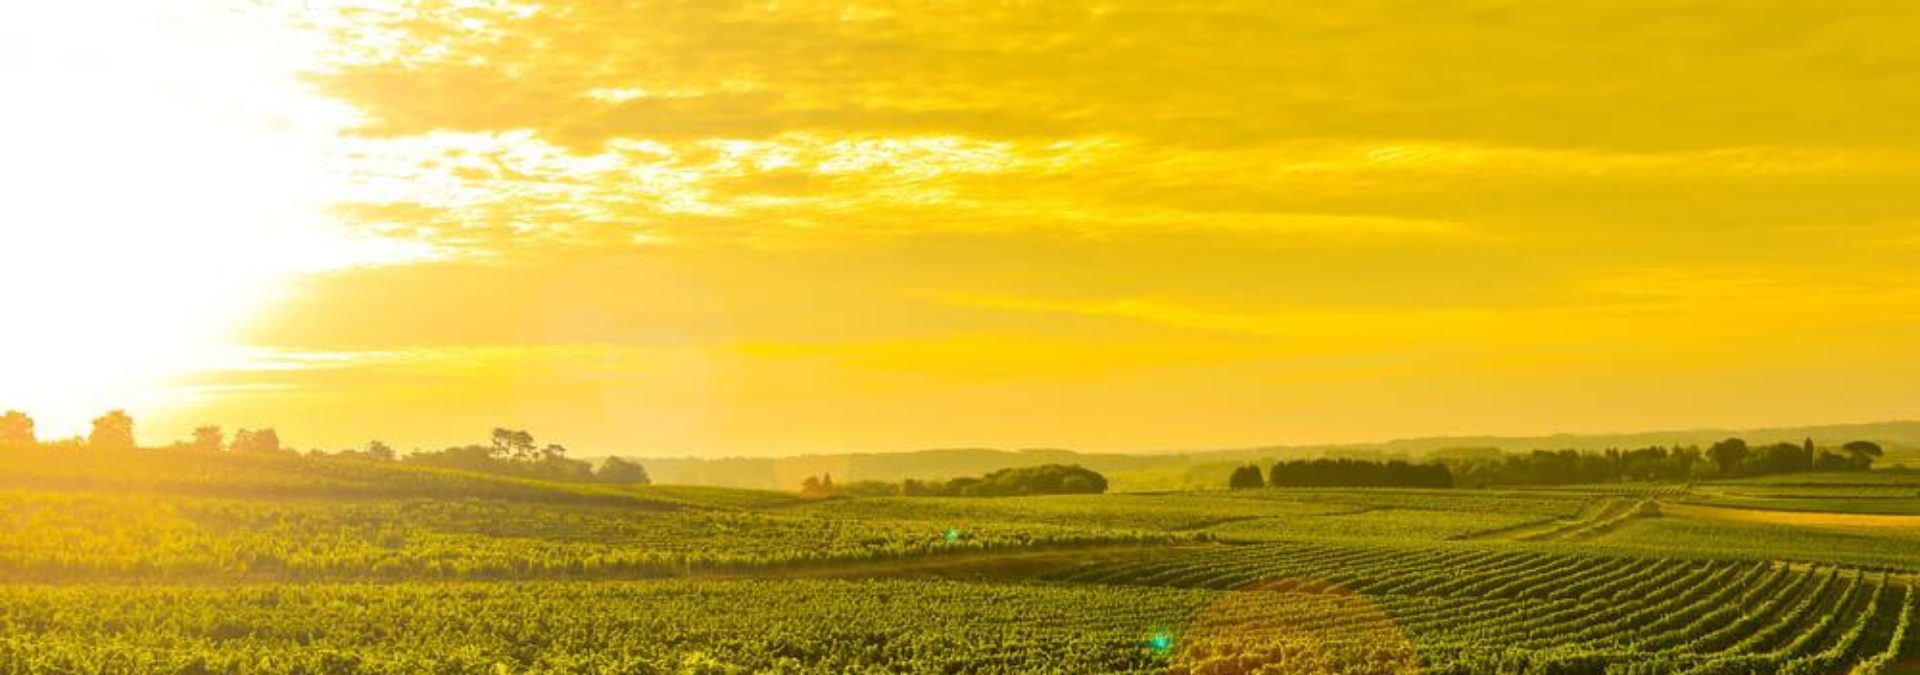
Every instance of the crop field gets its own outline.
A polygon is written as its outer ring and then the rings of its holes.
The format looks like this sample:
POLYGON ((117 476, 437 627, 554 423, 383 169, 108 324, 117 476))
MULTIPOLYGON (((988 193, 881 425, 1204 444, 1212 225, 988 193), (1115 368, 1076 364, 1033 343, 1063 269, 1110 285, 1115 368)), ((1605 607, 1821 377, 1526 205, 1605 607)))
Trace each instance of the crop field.
POLYGON ((1687 491, 1684 500, 1692 503, 1739 508, 1775 511, 1836 512, 1920 516, 1920 472, 1888 471, 1869 474, 1811 474, 1770 477, 1766 480, 1731 481, 1700 484, 1687 491))
POLYGON ((1366 508, 1342 503, 1239 499, 1227 494, 1165 494, 1064 495, 986 499, 927 497, 883 497, 824 501, 794 511, 862 520, 910 518, 951 522, 1021 522, 1148 531, 1192 531, 1231 521, 1354 513, 1366 508))
POLYGON ((1453 539, 1506 530, 1541 522, 1541 517, 1524 514, 1394 508, 1368 508, 1351 512, 1326 514, 1315 517, 1262 518, 1239 520, 1210 527, 1205 531, 1224 541, 1326 540, 1333 541, 1424 541, 1453 539))
MULTIPOLYGON (((1722 489, 1805 489, 1809 484, 1741 483, 1516 490, 1298 489, 1016 497, 842 497, 807 501, 786 493, 682 487, 580 487, 327 458, 190 458, 191 467, 83 481, 79 459, 0 458, 21 471, 0 478, 0 672, 11 673, 1109 673, 1913 673, 1920 653, 1920 539, 1887 509, 1815 512, 1715 505, 1722 489)), ((1877 477, 1824 489, 1901 488, 1877 477)), ((1857 500, 1900 501, 1899 495, 1873 493, 1857 500)))
POLYGON ((1693 560, 1522 552, 1508 549, 1437 550, 1420 547, 1351 547, 1268 545, 1071 569, 1055 577, 1063 582, 1180 587, 1340 598, 1328 606, 1308 604, 1326 623, 1288 615, 1277 621, 1316 627, 1308 636, 1337 663, 1364 663, 1378 643, 1376 631, 1398 631, 1386 641, 1406 641, 1423 667, 1434 671, 1531 670, 1559 671, 1593 663, 1652 672, 1771 672, 1801 668, 1827 673, 1858 654, 1877 654, 1898 649, 1893 630, 1912 609, 1911 584, 1896 584, 1894 573, 1757 561, 1693 560), (1375 622, 1351 615, 1380 614, 1375 622), (1861 645, 1870 634, 1879 645, 1861 645))
POLYGON ((0 578, 265 577, 445 577, 656 576, 691 569, 753 569, 832 561, 849 562, 1006 549, 1176 542, 1199 539, 1197 534, 1025 522, 978 521, 973 519, 835 518, 786 510, 763 512, 711 509, 629 510, 612 507, 472 500, 346 501, 282 501, 13 491, 0 493, 0 578))

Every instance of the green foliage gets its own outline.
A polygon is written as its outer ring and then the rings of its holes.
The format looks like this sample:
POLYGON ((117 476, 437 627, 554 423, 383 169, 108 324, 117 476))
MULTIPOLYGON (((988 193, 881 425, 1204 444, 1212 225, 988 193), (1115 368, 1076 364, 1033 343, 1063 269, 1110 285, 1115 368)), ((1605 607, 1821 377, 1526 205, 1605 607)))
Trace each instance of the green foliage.
MULTIPOLYGON (((651 483, 649 473, 637 462, 616 457, 607 459, 597 471, 591 462, 567 458, 568 449, 558 443, 540 447, 528 431, 497 428, 491 432, 489 445, 454 446, 437 451, 422 451, 409 454, 401 461, 409 464, 565 483, 587 483, 596 482, 631 485, 651 483)), ((364 452, 347 453, 369 458, 392 459, 392 451, 376 441, 364 452)))
POLYGON ((1223 663, 1294 671, 1401 672, 1414 668, 1447 673, 1508 672, 1840 672, 1849 664, 1871 662, 1896 647, 1912 629, 1899 618, 1911 612, 1891 598, 1910 597, 1913 588, 1889 576, 1840 567, 1809 567, 1779 563, 1540 552, 1509 546, 1342 546, 1323 543, 1293 542, 1152 555, 1056 571, 1051 578, 1063 583, 1230 590, 1255 600, 1200 619, 1231 627, 1207 633, 1206 658, 1184 670, 1177 655, 1173 672, 1204 672, 1223 663))
POLYGON ((1251 464, 1236 468, 1230 476, 1228 484, 1229 488, 1237 490, 1244 489, 1256 489, 1266 487, 1266 481, 1259 467, 1251 464))
POLYGON ((1005 496, 1061 494, 1097 494, 1105 492, 1108 486, 1106 479, 1098 473, 1077 465, 1048 464, 1039 466, 1004 469, 988 473, 976 481, 950 481, 949 486, 958 496, 1005 496))
POLYGON ((1001 469, 977 478, 969 477, 956 478, 946 482, 906 480, 893 487, 874 481, 863 481, 852 484, 851 489, 836 489, 829 475, 810 477, 802 487, 803 494, 822 496, 830 494, 958 496, 967 497, 996 497, 1038 495, 1097 494, 1106 492, 1108 485, 1106 478, 1096 472, 1077 465, 1046 465, 1001 469))
POLYGON ((1142 644, 1149 626, 1175 624, 1205 605, 1214 594, 1167 589, 1149 591, 920 581, 677 581, 673 582, 457 583, 95 587, 0 587, 0 671, 15 675, 97 672, 188 673, 707 673, 990 672, 1156 672, 1169 660, 1142 644))
POLYGON ((644 466, 638 463, 617 457, 609 457, 595 472, 595 478, 601 482, 634 485, 645 485, 651 482, 644 466))
POLYGON ((867 520, 901 518, 950 522, 962 525, 987 522, 1030 523, 1115 529, 1176 532, 1190 531, 1225 522, 1257 518, 1292 517, 1353 511, 1352 507, 1271 500, 1236 499, 1224 494, 1185 494, 1063 495, 1001 498, 989 500, 945 497, 893 497, 833 500, 811 504, 800 511, 824 516, 867 520))
MULTIPOLYGON (((1347 488, 969 497, 844 497, 807 501, 792 493, 607 483, 564 483, 381 460, 373 450, 346 455, 43 447, 0 450, 0 673, 582 673, 1103 672, 1758 673, 1894 672, 1912 653, 1920 536, 1714 520, 1731 511, 1684 504, 1705 499, 1901 501, 1912 474, 1857 472, 1746 479, 1694 486, 1622 483, 1536 490, 1347 488)), ((1071 470, 1006 471, 972 483, 1070 489, 1071 470)), ((532 464, 561 457, 509 432, 495 461, 532 464)))
POLYGON ((556 503, 587 503, 663 509, 675 507, 669 500, 658 499, 641 492, 593 485, 571 485, 521 478, 365 459, 359 456, 301 455, 290 453, 250 453, 204 452, 186 448, 159 450, 107 450, 89 447, 82 449, 26 448, 0 448, 0 488, 51 490, 96 490, 126 493, 155 493, 239 497, 306 498, 471 498, 556 503))
POLYGON ((92 430, 87 439, 87 448, 104 451, 119 451, 130 450, 135 447, 134 420, 122 410, 113 410, 92 421, 92 430))
POLYGON ((1538 522, 1538 518, 1528 515, 1406 509, 1368 509, 1330 514, 1238 520, 1207 528, 1207 532, 1222 540, 1231 541, 1319 540, 1330 541, 1375 540, 1397 542, 1438 540, 1461 538, 1538 522))
POLYGON ((1508 550, 1276 545, 1170 555, 1074 570, 1050 584, 871 579, 856 581, 784 580, 481 583, 0 586, 0 671, 21 674, 79 672, 682 672, 1248 672, 1660 672, 1841 672, 1880 672, 1912 637, 1913 588, 1882 575, 1754 562, 1537 554, 1508 550))
MULTIPOLYGON (((594 482, 598 477, 590 463, 564 457, 564 449, 552 446, 553 450, 544 452, 530 450, 520 454, 504 455, 494 448, 476 445, 449 448, 439 451, 411 453, 402 459, 402 463, 557 482, 580 483, 594 482)), ((605 482, 623 482, 627 481, 609 480, 605 482)))
POLYGON ((1322 458, 1314 460, 1296 460, 1276 463, 1271 469, 1268 483, 1274 487, 1390 487, 1413 488, 1452 488, 1454 483, 1451 471, 1443 464, 1414 465, 1401 461, 1376 462, 1359 460, 1322 458))
POLYGON ((647 499, 700 508, 745 510, 760 509, 773 509, 806 503, 791 492, 700 486, 660 485, 630 486, 629 491, 647 499))
POLYGON ((1712 445, 1707 451, 1707 455, 1716 465, 1722 475, 1734 475, 1750 453, 1749 447, 1743 439, 1737 438, 1727 438, 1712 445))
POLYGON ((240 429, 236 431, 230 445, 230 450, 234 452, 282 452, 281 442, 276 431, 270 428, 256 430, 240 429))
POLYGON ((1443 463, 1450 467, 1458 484, 1464 487, 1565 485, 1655 481, 1679 482, 1688 480, 1704 469, 1701 452, 1693 447, 1650 446, 1626 451, 1611 449, 1601 452, 1584 452, 1568 449, 1555 451, 1537 450, 1527 453, 1489 457, 1481 452, 1441 459, 1443 463))
POLYGON ((1920 533, 1907 533, 1903 536, 1877 536, 1866 533, 1747 523, 1711 522, 1678 518, 1652 518, 1638 520, 1592 542, 1595 546, 1642 551, 1648 554, 1711 556, 1849 564, 1872 568, 1920 572, 1920 533))
POLYGON ((0 415, 0 448, 26 448, 35 444, 37 440, 35 433, 35 424, 31 417, 20 411, 9 410, 0 415))
POLYGON ((695 509, 664 511, 595 506, 470 500, 414 500, 393 502, 270 501, 75 493, 0 492, 0 578, 24 579, 147 578, 398 578, 642 577, 678 574, 694 570, 757 569, 1039 548, 1174 542, 1194 536, 1063 524, 986 522, 965 524, 963 537, 951 540, 944 535, 960 523, 955 520, 829 518, 807 512, 781 514, 695 509))
POLYGON ((1920 515, 1920 473, 1889 471, 1802 474, 1700 484, 1678 497, 1686 502, 1754 509, 1818 512, 1920 515))
POLYGON ((1234 498, 1257 500, 1279 500, 1302 503, 1334 504, 1358 507, 1515 514, 1549 517, 1573 516, 1591 501, 1586 495, 1558 493, 1549 491, 1435 490, 1384 488, 1346 488, 1342 489, 1293 489, 1281 491, 1255 491, 1228 493, 1234 498))

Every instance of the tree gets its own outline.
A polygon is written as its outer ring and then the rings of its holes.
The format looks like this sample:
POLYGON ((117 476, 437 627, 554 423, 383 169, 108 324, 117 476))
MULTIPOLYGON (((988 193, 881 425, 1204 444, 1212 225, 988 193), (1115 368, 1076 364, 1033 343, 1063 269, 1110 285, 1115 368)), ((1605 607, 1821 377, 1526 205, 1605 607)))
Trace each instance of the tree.
POLYGON ((851 496, 874 497, 898 496, 902 493, 900 487, 892 483, 876 480, 863 480, 850 483, 841 483, 836 489, 842 494, 851 496))
MULTIPOLYGON (((568 459, 559 454, 545 454, 552 449, 560 446, 551 446, 550 450, 543 450, 535 460, 514 463, 514 466, 522 468, 524 475, 545 480, 582 483, 593 482, 595 478, 594 468, 590 462, 568 459)), ((560 452, 564 453, 564 448, 560 448, 560 452)))
POLYGON ((412 452, 403 461, 408 463, 462 470, 498 473, 506 473, 502 470, 508 464, 495 454, 494 448, 478 445, 451 447, 438 451, 412 452))
POLYGON ((491 438, 493 452, 495 457, 519 460, 529 460, 536 459, 534 438, 529 432, 522 430, 512 430, 504 428, 496 428, 492 431, 491 438))
POLYGON ((801 486, 801 494, 815 497, 838 494, 879 495, 988 497, 1055 494, 1097 494, 1106 491, 1108 483, 1104 476, 1078 465, 1051 464, 997 470, 980 477, 957 477, 944 482, 908 479, 895 486, 878 481, 858 481, 850 485, 836 485, 829 474, 806 477, 801 486))
POLYGON ((387 461, 393 461, 396 457, 396 453, 392 447, 382 441, 374 440, 369 442, 364 452, 367 457, 378 460, 387 461))
POLYGON ((1105 492, 1109 484, 1103 475, 1077 465, 1048 464, 1036 466, 1002 469, 987 474, 978 479, 963 478, 950 481, 946 492, 963 496, 1001 496, 1055 494, 1096 494, 1105 492))
POLYGON ((599 481, 608 483, 645 485, 650 483, 650 478, 644 466, 638 463, 617 457, 609 457, 599 468, 595 475, 599 481))
POLYGON ((90 449, 103 450, 130 450, 135 448, 134 429, 134 420, 123 410, 113 410, 93 421, 87 444, 90 449))
POLYGON ((1841 447, 1851 457, 1854 468, 1862 470, 1870 469, 1874 460, 1884 456, 1883 449, 1877 443, 1863 440, 1855 440, 1847 443, 1841 447))
POLYGON ((23 412, 10 410, 0 416, 0 447, 23 447, 35 445, 37 441, 35 433, 34 420, 23 412))
POLYGON ((1256 489, 1265 487, 1266 483, 1261 470, 1258 466, 1249 464, 1234 469, 1229 480, 1229 489, 1256 489))
MULTIPOLYGON (((1322 458, 1313 460, 1297 460, 1277 462, 1271 469, 1269 483, 1270 487, 1395 487, 1418 488, 1451 488, 1454 484, 1451 470, 1444 464, 1425 464, 1417 465, 1398 460, 1383 462, 1348 459, 1322 458)), ((1542 453, 1538 456, 1559 459, 1563 457, 1558 453, 1542 453)))
POLYGON ((221 427, 212 425, 196 427, 193 433, 193 439, 190 444, 193 449, 208 452, 217 452, 226 447, 221 427))
POLYGON ((809 476, 802 481, 801 494, 806 497, 821 498, 833 495, 835 487, 830 474, 823 474, 819 476, 809 476))
POLYGON ((1750 448, 1745 467, 1753 474, 1769 474, 1786 473, 1810 470, 1811 464, 1802 446, 1789 443, 1777 443, 1772 445, 1750 448))
POLYGON ((1815 460, 1814 467, 1815 471, 1845 471, 1852 467, 1851 460, 1846 456, 1821 450, 1815 460))
POLYGON ((1060 482, 1060 491, 1067 494, 1093 494, 1102 491, 1103 487, 1097 488, 1095 482, 1087 476, 1075 474, 1063 477, 1060 482))
POLYGON ((236 431, 230 447, 234 452, 276 452, 281 450, 281 443, 276 431, 270 427, 258 430, 251 430, 241 429, 236 431))
POLYGON ((1722 475, 1731 475, 1750 454, 1749 449, 1745 441, 1739 438, 1728 438, 1712 445, 1707 452, 1707 457, 1719 467, 1722 475))
POLYGON ((354 457, 378 461, 393 461, 398 459, 397 452, 390 446, 382 441, 372 440, 363 448, 351 448, 340 451, 338 456, 347 457, 354 457))

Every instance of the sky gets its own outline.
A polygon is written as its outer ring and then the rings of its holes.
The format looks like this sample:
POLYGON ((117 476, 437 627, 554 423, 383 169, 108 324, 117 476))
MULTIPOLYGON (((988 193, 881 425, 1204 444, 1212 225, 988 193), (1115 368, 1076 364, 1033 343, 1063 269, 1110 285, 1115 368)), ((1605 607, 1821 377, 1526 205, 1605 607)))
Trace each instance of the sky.
POLYGON ((1920 5, 1899 2, 1382 0, 1302 4, 1260 0, 494 1, 84 0, 1 8, 0 211, 0 406, 34 413, 44 437, 80 434, 101 410, 128 408, 144 444, 183 439, 196 424, 275 428, 292 446, 340 449, 378 438, 405 450, 483 441, 491 427, 522 428, 587 455, 766 455, 978 446, 1148 451, 1426 436, 1762 426, 1920 418, 1920 5))

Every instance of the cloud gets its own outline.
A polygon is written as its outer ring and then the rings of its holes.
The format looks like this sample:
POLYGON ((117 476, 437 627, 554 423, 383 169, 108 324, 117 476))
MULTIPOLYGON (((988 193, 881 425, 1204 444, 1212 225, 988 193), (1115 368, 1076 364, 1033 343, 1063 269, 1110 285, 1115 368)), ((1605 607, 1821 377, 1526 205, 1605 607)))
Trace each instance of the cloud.
POLYGON ((533 128, 564 144, 592 144, 610 138, 767 138, 788 132, 888 136, 955 135, 989 138, 1115 134, 1162 144, 1240 145, 1309 138, 1416 137, 1460 142, 1585 147, 1701 148, 1769 144, 1908 145, 1915 104, 1912 62, 1897 38, 1920 26, 1920 10, 1865 0, 1819 4, 1767 3, 1732 16, 1709 4, 1623 0, 1537 6, 1482 0, 1438 4, 1400 0, 1308 7, 1248 1, 1003 3, 984 0, 938 2, 701 2, 412 3, 389 13, 381 31, 366 13, 342 36, 341 64, 315 77, 328 91, 366 107, 379 134, 413 134, 435 129, 486 131, 533 128), (619 97, 593 96, 608 89, 644 93, 619 97))
POLYGON ((805 248, 937 232, 1067 231, 1100 238, 1147 230, 1252 229, 1301 246, 1396 242, 1417 246, 1437 237, 1497 243, 1625 238, 1664 241, 1688 255, 1740 255, 1748 234, 1807 224, 1889 223, 1910 215, 1905 193, 1920 171, 1914 73, 1897 37, 1920 25, 1920 11, 1876 2, 1769 3, 1732 17, 1705 4, 1617 0, 1534 7, 1490 0, 1439 3, 1392 0, 1309 8, 1260 2, 748 2, 420 1, 313 14, 330 47, 307 76, 317 89, 365 113, 346 161, 355 180, 342 211, 353 221, 391 227, 396 210, 447 247, 494 258, 540 248, 639 242, 805 248))
MULTIPOLYGON (((223 374, 231 405, 304 391, 357 392, 483 425, 472 409, 519 409, 522 389, 562 403, 533 406, 551 423, 620 430, 628 425, 560 412, 610 385, 554 374, 593 361, 575 348, 666 369, 675 359, 699 365, 700 416, 664 436, 607 432, 600 440, 702 449, 878 449, 965 442, 1143 445, 1567 426, 1781 422, 1751 411, 1901 411, 1915 336, 1911 186, 1920 178, 1920 65, 1907 48, 1920 8, 1863 0, 1810 4, 1767 0, 1732 13, 1714 3, 1617 0, 1565 3, 1385 0, 1317 6, 1244 0, 1080 1, 425 0, 309 13, 325 47, 304 81, 360 114, 360 124, 327 147, 340 184, 332 217, 372 240, 407 243, 392 265, 311 274, 252 324, 247 342, 291 353, 358 355, 223 374), (1815 383, 1801 390, 1764 386, 1767 374, 1815 383)), ((689 402, 649 388, 636 407, 689 402)), ((653 388, 643 368, 620 373, 653 388)))

